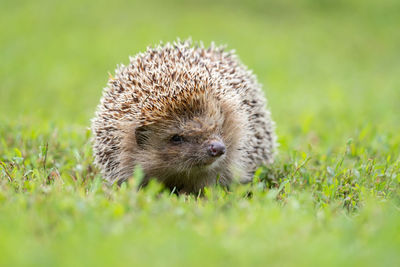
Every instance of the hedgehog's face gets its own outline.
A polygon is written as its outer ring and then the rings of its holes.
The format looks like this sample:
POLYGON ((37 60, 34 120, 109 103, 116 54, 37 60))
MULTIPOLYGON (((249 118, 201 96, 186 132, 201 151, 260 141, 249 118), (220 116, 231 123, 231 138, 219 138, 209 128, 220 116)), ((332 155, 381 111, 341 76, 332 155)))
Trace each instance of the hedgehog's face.
POLYGON ((216 169, 229 163, 230 156, 237 148, 238 130, 239 132, 238 123, 234 122, 234 115, 229 113, 227 109, 213 107, 212 109, 204 109, 198 113, 192 113, 187 116, 179 116, 171 119, 140 127, 135 132, 135 136, 139 154, 143 162, 141 163, 147 170, 154 171, 158 174, 174 174, 185 172, 198 172, 216 169))
POLYGON ((138 128, 136 131, 136 142, 142 153, 150 153, 156 168, 171 169, 178 171, 187 171, 188 169, 197 168, 208 167, 222 159, 226 156, 228 145, 223 137, 223 118, 211 118, 203 116, 183 119, 172 121, 161 122, 138 128))

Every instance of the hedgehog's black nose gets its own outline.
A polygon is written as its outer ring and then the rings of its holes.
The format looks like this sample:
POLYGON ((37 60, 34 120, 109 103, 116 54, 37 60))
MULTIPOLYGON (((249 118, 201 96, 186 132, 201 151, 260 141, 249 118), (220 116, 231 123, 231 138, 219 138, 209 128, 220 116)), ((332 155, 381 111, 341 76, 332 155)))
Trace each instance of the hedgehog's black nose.
POLYGON ((226 149, 225 145, 221 142, 217 141, 211 141, 208 147, 208 154, 213 157, 218 157, 224 154, 226 149))

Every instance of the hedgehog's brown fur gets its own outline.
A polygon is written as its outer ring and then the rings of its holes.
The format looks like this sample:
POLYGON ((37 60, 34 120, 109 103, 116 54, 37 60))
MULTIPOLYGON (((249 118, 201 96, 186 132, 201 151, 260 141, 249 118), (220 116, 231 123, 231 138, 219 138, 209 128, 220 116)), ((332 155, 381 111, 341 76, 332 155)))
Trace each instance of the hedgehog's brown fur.
POLYGON ((212 45, 208 48, 198 45, 192 46, 191 41, 177 42, 152 48, 130 59, 130 65, 117 68, 115 77, 110 77, 108 85, 104 90, 103 97, 92 122, 93 146, 95 161, 108 181, 121 183, 132 175, 135 165, 141 165, 145 174, 143 185, 151 178, 156 178, 168 187, 184 192, 197 192, 205 186, 214 184, 218 181, 223 185, 227 185, 237 176, 242 183, 250 180, 257 166, 272 163, 275 146, 274 125, 266 108, 263 95, 254 75, 243 66, 232 51, 226 53, 223 48, 212 45), (225 144, 227 153, 217 159, 210 159, 206 152, 206 146, 211 140, 216 140, 225 144), (171 136, 177 134, 184 137, 185 141, 177 145, 170 142, 171 136))

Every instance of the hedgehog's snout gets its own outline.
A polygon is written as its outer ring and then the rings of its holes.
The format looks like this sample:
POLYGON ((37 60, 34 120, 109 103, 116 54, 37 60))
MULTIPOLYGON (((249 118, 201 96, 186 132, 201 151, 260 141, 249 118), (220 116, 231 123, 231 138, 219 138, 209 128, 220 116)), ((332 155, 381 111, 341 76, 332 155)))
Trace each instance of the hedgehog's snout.
POLYGON ((224 154, 225 154, 226 148, 225 144, 223 142, 214 140, 210 142, 207 147, 207 152, 209 156, 214 157, 218 157, 224 154))

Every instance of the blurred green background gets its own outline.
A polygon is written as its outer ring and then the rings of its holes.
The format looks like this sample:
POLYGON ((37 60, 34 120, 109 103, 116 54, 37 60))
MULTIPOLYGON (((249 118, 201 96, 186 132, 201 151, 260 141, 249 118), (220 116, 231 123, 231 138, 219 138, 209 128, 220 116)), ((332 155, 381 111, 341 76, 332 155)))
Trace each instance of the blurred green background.
POLYGON ((400 0, 346 0, 186 1, 175 0, 159 1, 49 1, 21 1, 1 0, 0 5, 0 266, 129 266, 133 265, 248 266, 400 266, 400 226, 400 0), (179 38, 227 45, 228 49, 235 49, 243 62, 254 71, 266 92, 279 137, 280 151, 275 164, 257 171, 253 184, 233 187, 230 193, 214 187, 202 198, 160 194, 157 186, 138 191, 134 186, 135 179, 119 188, 105 187, 93 162, 88 127, 108 78, 118 63, 128 64, 128 57, 145 50, 147 46, 175 40, 179 38))
POLYGON ((360 127, 371 124, 382 130, 398 125, 400 109, 400 2, 395 0, 374 1, 370 0, 332 1, 325 0, 277 1, 102 1, 2 1, 0 5, 0 115, 0 119, 27 120, 34 122, 53 122, 58 125, 88 125, 108 78, 108 72, 113 73, 117 64, 128 64, 128 57, 144 50, 149 45, 191 37, 195 41, 202 40, 207 46, 212 40, 219 44, 227 44, 228 49, 235 49, 244 63, 254 70, 266 90, 283 148, 293 145, 297 135, 311 134, 314 140, 322 140, 321 145, 343 142, 360 127))

